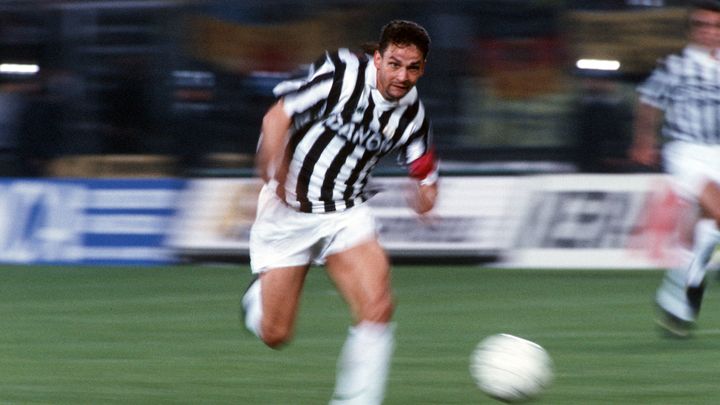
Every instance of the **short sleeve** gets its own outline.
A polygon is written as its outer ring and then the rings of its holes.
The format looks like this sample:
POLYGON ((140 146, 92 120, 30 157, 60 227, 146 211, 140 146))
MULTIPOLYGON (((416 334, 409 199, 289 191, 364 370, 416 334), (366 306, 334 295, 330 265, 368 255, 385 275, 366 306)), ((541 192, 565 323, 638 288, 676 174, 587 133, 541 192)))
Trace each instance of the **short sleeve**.
POLYGON ((283 98, 284 109, 288 116, 293 117, 307 112, 313 109, 317 109, 318 105, 324 103, 327 98, 331 88, 334 76, 335 66, 330 56, 326 52, 325 56, 317 60, 309 69, 306 77, 299 79, 283 81, 276 86, 273 90, 274 95, 279 98, 283 98))
POLYGON ((671 73, 669 62, 664 61, 657 66, 650 75, 637 89, 640 101, 662 110, 667 108, 678 79, 678 75, 671 73))

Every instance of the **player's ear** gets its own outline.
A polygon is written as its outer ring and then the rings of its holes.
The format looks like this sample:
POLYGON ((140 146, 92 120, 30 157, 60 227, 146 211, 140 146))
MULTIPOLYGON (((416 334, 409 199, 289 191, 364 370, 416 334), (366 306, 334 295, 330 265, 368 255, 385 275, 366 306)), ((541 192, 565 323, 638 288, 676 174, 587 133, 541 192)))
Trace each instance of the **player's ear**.
POLYGON ((379 51, 380 50, 375 50, 373 55, 373 59, 375 67, 378 69, 381 67, 382 57, 382 56, 379 51))

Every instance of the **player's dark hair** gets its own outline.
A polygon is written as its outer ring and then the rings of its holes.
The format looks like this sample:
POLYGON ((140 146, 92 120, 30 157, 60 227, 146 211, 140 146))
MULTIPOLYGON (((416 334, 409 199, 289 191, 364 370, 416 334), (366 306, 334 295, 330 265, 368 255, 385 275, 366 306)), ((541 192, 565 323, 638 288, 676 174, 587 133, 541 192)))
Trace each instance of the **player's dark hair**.
POLYGON ((382 28, 378 46, 378 52, 383 53, 390 44, 401 45, 415 45, 422 53, 425 60, 429 52, 431 40, 427 31, 421 26, 415 22, 404 20, 392 20, 382 28))
POLYGON ((379 45, 377 42, 369 41, 370 42, 365 42, 360 45, 360 49, 363 53, 372 55, 375 51, 379 50, 379 45))
POLYGON ((699 9, 712 11, 716 12, 720 12, 720 0, 693 0, 689 3, 692 9, 699 9))

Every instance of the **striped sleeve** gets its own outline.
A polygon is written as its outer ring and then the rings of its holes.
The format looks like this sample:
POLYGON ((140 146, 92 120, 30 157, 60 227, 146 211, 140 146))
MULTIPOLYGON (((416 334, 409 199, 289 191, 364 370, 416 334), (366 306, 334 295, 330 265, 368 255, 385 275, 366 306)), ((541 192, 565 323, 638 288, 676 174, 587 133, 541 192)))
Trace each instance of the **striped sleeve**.
POLYGON ((412 178, 419 180, 422 185, 427 185, 434 184, 438 178, 439 165, 434 146, 432 144, 432 130, 429 121, 425 119, 421 128, 417 133, 408 146, 405 153, 407 161, 408 173, 412 178))
POLYGON ((652 73, 637 89, 640 101, 662 110, 666 109, 672 97, 674 89, 679 76, 671 68, 678 63, 677 56, 670 56, 667 60, 661 63, 654 69, 652 73))
MULTIPOLYGON (((418 101, 414 116, 403 137, 407 139, 404 143, 404 147, 401 148, 399 158, 400 165, 408 165, 421 157, 431 150, 432 142, 432 131, 429 119, 425 114, 424 106, 418 101)), ((414 110, 408 109, 406 113, 414 110)))
POLYGON ((315 62, 309 70, 307 77, 303 79, 286 81, 279 84, 273 89, 275 96, 283 98, 284 111, 291 117, 296 117, 299 115, 304 115, 311 111, 318 111, 329 96, 335 74, 335 64, 333 59, 329 53, 326 53, 324 57, 315 62))
POLYGON ((425 114, 424 108, 421 103, 417 103, 419 107, 412 125, 408 127, 409 134, 406 145, 400 151, 398 158, 401 165, 407 166, 410 177, 420 180, 421 184, 434 184, 438 177, 438 163, 433 144, 433 140, 432 127, 429 119, 425 114))

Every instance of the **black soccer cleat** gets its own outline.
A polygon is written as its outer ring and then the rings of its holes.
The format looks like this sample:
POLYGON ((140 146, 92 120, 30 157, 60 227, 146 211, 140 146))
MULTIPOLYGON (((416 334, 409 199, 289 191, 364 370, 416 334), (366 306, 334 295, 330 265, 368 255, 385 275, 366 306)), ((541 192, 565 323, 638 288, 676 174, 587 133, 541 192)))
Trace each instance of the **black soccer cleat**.
POLYGON ((706 284, 704 280, 699 286, 686 288, 686 295, 688 302, 690 306, 694 312, 696 318, 699 313, 701 306, 706 284))

